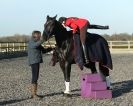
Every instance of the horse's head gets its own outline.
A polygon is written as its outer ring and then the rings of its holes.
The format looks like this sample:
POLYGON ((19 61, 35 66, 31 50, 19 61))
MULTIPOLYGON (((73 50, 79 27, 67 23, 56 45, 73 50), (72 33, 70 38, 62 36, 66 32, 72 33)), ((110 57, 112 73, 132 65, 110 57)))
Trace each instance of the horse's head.
POLYGON ((51 37, 54 33, 55 24, 57 15, 53 17, 49 17, 49 14, 46 19, 46 24, 45 22, 44 27, 43 36, 46 41, 51 37))

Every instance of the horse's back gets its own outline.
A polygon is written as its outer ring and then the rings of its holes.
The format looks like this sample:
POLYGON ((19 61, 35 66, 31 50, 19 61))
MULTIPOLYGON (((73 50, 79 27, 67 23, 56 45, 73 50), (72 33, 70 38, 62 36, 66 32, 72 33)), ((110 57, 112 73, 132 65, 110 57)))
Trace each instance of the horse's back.
POLYGON ((91 33, 87 33, 87 42, 89 42, 89 44, 93 44, 99 42, 103 43, 107 45, 108 45, 107 41, 100 35, 99 34, 91 33))

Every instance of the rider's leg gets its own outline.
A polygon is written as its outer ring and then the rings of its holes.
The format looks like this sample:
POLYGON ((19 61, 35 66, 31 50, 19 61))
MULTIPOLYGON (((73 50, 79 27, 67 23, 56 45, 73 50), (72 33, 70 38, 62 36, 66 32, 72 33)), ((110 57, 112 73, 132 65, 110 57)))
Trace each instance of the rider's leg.
POLYGON ((82 45, 84 55, 85 59, 85 62, 88 63, 89 62, 87 54, 87 50, 85 42, 86 40, 86 36, 88 25, 87 23, 86 25, 83 25, 85 26, 80 29, 80 38, 82 45))
POLYGON ((83 69, 83 60, 81 51, 80 42, 80 38, 78 34, 74 34, 73 36, 74 42, 74 48, 75 60, 76 64, 78 64, 79 67, 82 71, 83 69))
POLYGON ((91 29, 109 29, 109 26, 107 26, 95 25, 90 24, 89 26, 88 24, 88 28, 91 29))

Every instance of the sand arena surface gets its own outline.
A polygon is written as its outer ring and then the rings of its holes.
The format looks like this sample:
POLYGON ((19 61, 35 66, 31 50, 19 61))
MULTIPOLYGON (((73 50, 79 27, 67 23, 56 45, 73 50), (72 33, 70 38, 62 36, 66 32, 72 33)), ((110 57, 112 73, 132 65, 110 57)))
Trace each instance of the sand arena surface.
MULTIPOLYGON (((63 96, 62 92, 65 88, 64 83, 64 79, 63 74, 58 64, 55 67, 49 66, 49 62, 51 58, 51 55, 44 55, 43 57, 44 63, 42 63, 40 67, 40 71, 38 93, 39 94, 43 96, 43 100, 35 100, 29 99, 30 95, 29 87, 31 76, 31 72, 30 68, 27 64, 27 57, 21 57, 9 59, 4 59, 0 60, 0 104, 1 106, 5 105, 10 106, 133 106, 133 58, 133 54, 112 54, 113 65, 114 67, 113 71, 109 71, 112 78, 113 86, 113 98, 110 100, 106 99, 102 100, 98 100, 84 99, 80 96, 80 77, 79 70, 76 65, 72 66, 70 89, 72 90, 72 98, 67 98, 63 96)), ((84 72, 90 72, 90 70, 86 69, 85 68, 84 72)))

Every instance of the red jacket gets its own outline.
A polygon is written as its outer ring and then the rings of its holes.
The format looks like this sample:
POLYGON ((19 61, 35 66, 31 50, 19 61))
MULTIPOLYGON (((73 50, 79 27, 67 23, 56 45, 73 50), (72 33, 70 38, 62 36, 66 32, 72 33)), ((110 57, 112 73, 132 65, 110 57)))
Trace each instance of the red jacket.
POLYGON ((85 26, 83 25, 89 24, 89 21, 85 19, 78 18, 72 17, 68 18, 67 18, 64 24, 64 25, 69 27, 73 29, 73 33, 77 32, 77 31, 83 27, 85 26))

